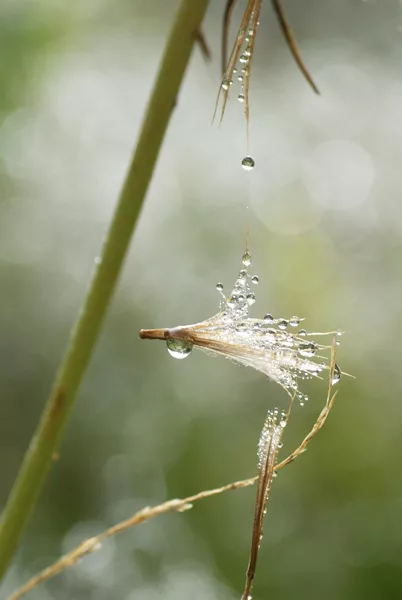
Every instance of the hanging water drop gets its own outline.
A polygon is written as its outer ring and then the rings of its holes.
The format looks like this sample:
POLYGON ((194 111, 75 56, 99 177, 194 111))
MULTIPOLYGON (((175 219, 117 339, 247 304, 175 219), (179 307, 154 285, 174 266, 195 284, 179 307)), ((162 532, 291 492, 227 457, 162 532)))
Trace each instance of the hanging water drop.
POLYGON ((191 342, 175 339, 167 339, 166 345, 167 343, 167 350, 171 356, 177 359, 182 359, 188 356, 191 352, 193 345, 191 342))
POLYGON ((237 79, 238 79, 239 82, 242 82, 243 80, 243 76, 244 75, 240 74, 237 79))
POLYGON ((298 334, 299 336, 303 337, 307 335, 307 331, 305 329, 301 329, 298 334))
POLYGON ((242 165, 245 170, 249 171, 253 169, 255 165, 255 163, 254 159, 250 156, 246 156, 242 161, 242 165))
POLYGON ((244 94, 239 94, 238 97, 238 101, 241 103, 243 103, 245 99, 245 98, 244 94))
POLYGON ((244 53, 245 54, 241 54, 239 58, 239 61, 244 64, 247 63, 248 63, 249 57, 244 53))
POLYGON ((335 363, 334 368, 333 375, 331 380, 331 384, 334 385, 338 382, 341 378, 342 373, 340 367, 336 364, 335 363))
POLYGON ((247 267, 251 265, 251 254, 246 250, 243 255, 242 260, 243 265, 247 267))
POLYGON ((268 323, 272 323, 273 321, 274 320, 272 315, 268 313, 264 315, 264 321, 268 323))
POLYGON ((251 280, 253 284, 257 285, 259 282, 259 278, 256 274, 255 276, 253 276, 251 280))
POLYGON ((217 283, 216 285, 216 289, 220 292, 224 291, 223 290, 223 284, 221 283, 217 283))
POLYGON ((300 322, 300 318, 296 316, 293 316, 289 321, 289 325, 293 327, 297 327, 298 326, 300 322))
POLYGON ((285 330, 287 328, 288 322, 288 321, 284 319, 280 319, 278 323, 278 328, 282 330, 285 330))

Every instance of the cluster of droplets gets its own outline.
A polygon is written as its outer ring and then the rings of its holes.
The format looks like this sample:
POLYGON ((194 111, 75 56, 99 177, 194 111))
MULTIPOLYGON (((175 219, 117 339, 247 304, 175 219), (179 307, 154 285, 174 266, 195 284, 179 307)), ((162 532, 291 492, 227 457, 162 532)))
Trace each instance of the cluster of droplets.
MULTIPOLYGON (((226 94, 234 83, 233 79, 237 80, 240 88, 237 94, 237 98, 239 103, 243 104, 246 100, 245 89, 245 80, 249 77, 250 67, 250 63, 252 55, 252 47, 250 43, 253 35, 255 35, 255 30, 249 28, 244 39, 244 46, 239 56, 239 64, 235 66, 231 71, 230 78, 224 78, 221 84, 223 90, 226 94)), ((242 166, 244 170, 249 171, 253 170, 255 163, 254 159, 248 155, 242 159, 242 166)), ((256 22, 256 29, 260 23, 256 22)), ((251 16, 251 21, 254 19, 251 16)))
MULTIPOLYGON (((235 282, 232 292, 226 297, 222 283, 217 283, 216 288, 221 296, 220 311, 217 315, 203 322, 186 328, 193 331, 192 340, 199 340, 198 345, 204 349, 221 354, 241 364, 252 367, 266 374, 269 378, 278 383, 303 406, 308 400, 308 396, 299 390, 299 381, 312 379, 320 376, 324 369, 329 370, 328 359, 321 355, 329 350, 331 346, 320 344, 310 339, 306 329, 300 328, 301 318, 294 316, 290 318, 274 318, 269 312, 261 319, 251 318, 249 314, 250 308, 256 301, 254 289, 259 282, 259 276, 248 272, 253 260, 247 249, 242 256, 242 267, 235 282)), ((182 359, 188 356, 197 341, 191 342, 186 339, 167 338, 167 349, 173 358, 182 359)), ((335 364, 331 372, 331 386, 340 380, 342 374, 339 366, 335 364)), ((337 345, 342 334, 339 330, 335 335, 337 345)))
MULTIPOLYGON (((312 340, 306 339, 309 335, 305 329, 301 328, 296 333, 291 330, 298 328, 303 319, 296 316, 286 319, 282 317, 275 318, 267 312, 263 319, 253 319, 249 317, 249 309, 257 300, 251 286, 259 283, 259 276, 248 274, 248 269, 251 265, 251 256, 247 249, 242 258, 243 267, 240 271, 231 294, 226 299, 221 282, 216 286, 222 297, 220 308, 222 321, 225 325, 225 334, 236 345, 247 344, 250 350, 250 360, 247 362, 247 356, 236 360, 255 367, 267 374, 270 378, 282 385, 303 407, 309 397, 298 389, 298 381, 311 379, 320 375, 323 370, 329 368, 326 359, 318 354, 323 350, 328 350, 330 346, 321 345, 312 340), (253 349, 258 362, 257 366, 251 356, 253 349), (260 358, 255 354, 260 353, 260 358)), ((341 377, 341 369, 335 364, 330 384, 335 385, 341 377)), ((338 331, 335 336, 336 344, 339 345, 342 332, 338 331)))
POLYGON ((251 286, 258 285, 259 279, 257 275, 250 276, 247 269, 251 264, 251 256, 247 249, 243 254, 242 261, 243 268, 240 270, 233 289, 229 297, 225 297, 223 285, 219 282, 216 286, 222 297, 220 307, 224 314, 235 320, 242 318, 246 319, 248 317, 249 309, 255 302, 256 298, 251 286))
POLYGON ((260 469, 266 460, 268 450, 271 446, 274 450, 282 448, 282 444, 281 440, 284 428, 286 427, 287 421, 287 413, 284 411, 278 412, 280 411, 276 408, 272 410, 269 410, 260 436, 257 453, 258 459, 258 465, 260 469))

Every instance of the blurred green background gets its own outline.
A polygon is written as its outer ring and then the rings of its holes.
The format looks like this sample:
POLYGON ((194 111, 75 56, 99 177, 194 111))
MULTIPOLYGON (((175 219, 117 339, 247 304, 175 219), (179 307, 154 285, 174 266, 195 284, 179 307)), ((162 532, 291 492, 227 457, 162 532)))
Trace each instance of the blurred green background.
MULTIPOLYGON (((250 150, 257 166, 246 174, 239 165, 247 151, 243 113, 234 84, 223 125, 210 126, 219 79, 221 19, 225 2, 213 0, 203 28, 214 56, 210 65, 195 50, 122 277, 60 451, 1 594, 1 598, 74 545, 141 508, 253 475, 256 471, 256 446, 267 408, 286 405, 286 393, 258 373, 194 351, 186 361, 173 361, 162 343, 139 341, 141 327, 172 326, 204 319, 218 310, 219 296, 214 287, 219 280, 229 289, 238 273, 248 220, 254 270, 260 277, 254 315, 305 316, 307 330, 344 329, 338 357, 341 368, 357 377, 340 381, 338 401, 325 426, 304 456, 279 474, 272 489, 253 598, 378 599, 402 597, 402 481, 400 475, 402 442, 401 369, 402 301, 402 8, 399 0, 287 0, 286 9, 304 57, 323 95, 315 97, 297 70, 282 39, 269 2, 264 3, 252 72, 250 150)), ((0 506, 4 504, 41 411, 91 275, 129 160, 177 2, 88 0, 83 2, 4 0, 0 5, 0 354, 0 506)), ((250 488, 198 502, 192 511, 161 517, 112 539, 103 549, 30 594, 32 600, 126 600, 235 599, 242 593, 251 535, 255 490, 250 488)), ((280 456, 294 448, 310 428, 325 401, 325 383, 305 386, 311 398, 305 407, 295 407, 280 456)), ((238 23, 244 3, 240 2, 233 21, 238 23)))

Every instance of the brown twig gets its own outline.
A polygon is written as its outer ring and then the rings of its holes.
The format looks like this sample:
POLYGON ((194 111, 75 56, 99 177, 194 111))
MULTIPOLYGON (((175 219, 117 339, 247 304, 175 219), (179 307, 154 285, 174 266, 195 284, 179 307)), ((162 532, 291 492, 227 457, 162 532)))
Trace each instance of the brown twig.
POLYGON ((303 61, 302 57, 285 14, 282 4, 282 0, 272 0, 272 4, 282 31, 291 53, 297 65, 305 78, 315 93, 320 95, 320 93, 311 75, 303 61))

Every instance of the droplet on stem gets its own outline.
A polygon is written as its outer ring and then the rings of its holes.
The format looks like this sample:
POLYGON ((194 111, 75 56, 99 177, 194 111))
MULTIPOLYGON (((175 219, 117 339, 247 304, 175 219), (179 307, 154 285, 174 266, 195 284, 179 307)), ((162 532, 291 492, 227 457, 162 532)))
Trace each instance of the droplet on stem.
POLYGON ((177 359, 182 359, 188 356, 191 352, 193 345, 189 342, 181 340, 175 339, 168 339, 166 342, 168 351, 171 356, 177 359))
POLYGON ((251 265, 251 254, 246 250, 243 255, 242 260, 243 265, 247 267, 251 265))

